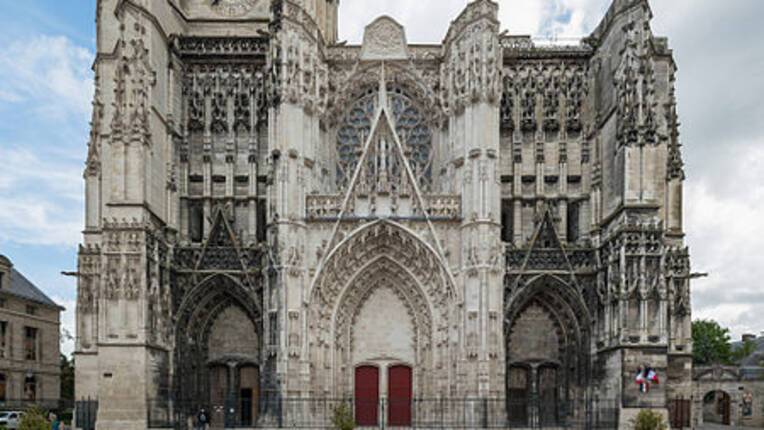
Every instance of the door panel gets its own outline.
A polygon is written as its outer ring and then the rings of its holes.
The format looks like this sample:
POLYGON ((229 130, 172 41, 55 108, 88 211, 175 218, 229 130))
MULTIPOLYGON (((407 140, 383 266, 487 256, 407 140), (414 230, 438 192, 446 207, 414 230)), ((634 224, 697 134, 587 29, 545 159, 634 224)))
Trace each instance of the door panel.
POLYGON ((357 426, 378 426, 379 385, 379 368, 372 366, 359 366, 355 372, 355 417, 357 426))
POLYGON ((225 420, 224 412, 228 389, 228 368, 224 366, 216 366, 211 368, 209 373, 210 381, 209 385, 210 389, 210 402, 211 410, 209 411, 211 424, 211 428, 223 428, 225 420))
POLYGON ((529 368, 514 366, 510 368, 508 376, 508 402, 507 407, 510 423, 515 425, 524 426, 528 424, 528 407, 530 378, 529 377, 529 368))
POLYGON ((388 392, 389 404, 388 415, 389 425, 394 426, 411 426, 412 385, 412 369, 407 366, 394 366, 389 368, 388 375, 388 392))
POLYGON ((541 423, 547 425, 556 424, 558 420, 557 415, 558 411, 557 404, 557 369, 553 367, 543 367, 539 369, 538 378, 539 402, 539 412, 541 423))
POLYGON ((242 394, 240 398, 241 423, 249 425, 257 422, 259 403, 258 403, 260 395, 259 390, 260 380, 258 368, 253 366, 247 366, 240 369, 240 390, 242 394), (248 397, 244 397, 244 391, 248 391, 248 397))

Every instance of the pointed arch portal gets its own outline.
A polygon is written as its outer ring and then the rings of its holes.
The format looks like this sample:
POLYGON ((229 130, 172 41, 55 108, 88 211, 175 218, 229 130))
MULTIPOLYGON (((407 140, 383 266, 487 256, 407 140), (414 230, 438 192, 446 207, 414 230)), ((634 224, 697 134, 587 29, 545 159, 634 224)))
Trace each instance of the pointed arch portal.
POLYGON ((563 406, 582 396, 590 378, 589 347, 590 317, 585 304, 576 288, 553 275, 540 275, 525 282, 511 298, 505 311, 505 334, 507 361, 507 408, 510 422, 520 426, 536 421, 544 425, 553 425, 562 421, 565 408, 563 406))
POLYGON ((209 276, 191 290, 179 308, 176 326, 176 361, 178 368, 176 387, 176 395, 183 404, 190 405, 195 402, 195 409, 204 407, 209 409, 212 428, 222 428, 227 424, 253 425, 257 421, 260 393, 260 361, 262 322, 259 305, 255 299, 255 295, 235 278, 221 274, 209 276))
MULTIPOLYGON (((361 228, 342 241, 328 257, 314 280, 309 307, 311 335, 308 341, 309 359, 313 369, 312 378, 313 391, 331 396, 369 396, 367 391, 371 383, 364 379, 359 387, 359 371, 362 378, 369 378, 369 365, 378 369, 378 394, 387 398, 395 397, 398 401, 393 418, 401 422, 410 420, 410 400, 415 392, 419 396, 432 395, 440 389, 445 389, 453 378, 450 367, 445 365, 449 346, 447 341, 455 298, 453 286, 440 259, 430 246, 404 227, 388 221, 378 221, 361 228)), ((364 411, 361 417, 372 416, 370 411, 364 411)))

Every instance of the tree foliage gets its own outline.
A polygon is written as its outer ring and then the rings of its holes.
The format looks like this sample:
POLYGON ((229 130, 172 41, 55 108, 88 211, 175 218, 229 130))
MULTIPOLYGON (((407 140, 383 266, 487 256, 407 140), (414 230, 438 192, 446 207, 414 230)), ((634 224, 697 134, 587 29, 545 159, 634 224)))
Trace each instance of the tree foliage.
POLYGON ((720 326, 716 321, 710 320, 697 320, 692 323, 693 355, 693 363, 699 365, 728 364, 732 364, 733 360, 732 349, 730 343, 730 339, 729 330, 720 326))
POLYGON ((74 400, 74 358, 70 359, 65 355, 61 353, 60 358, 61 377, 60 382, 60 393, 61 399, 68 400, 74 400))
POLYGON ((632 421, 632 423, 634 430, 669 430, 662 416, 658 412, 648 409, 642 409, 632 421))
POLYGON ((44 412, 40 409, 36 407, 32 407, 26 411, 19 424, 18 430, 50 430, 51 425, 46 418, 44 412))
POLYGON ((333 409, 332 424, 336 430, 351 430, 355 429, 355 423, 352 412, 348 404, 343 402, 339 405, 333 409))

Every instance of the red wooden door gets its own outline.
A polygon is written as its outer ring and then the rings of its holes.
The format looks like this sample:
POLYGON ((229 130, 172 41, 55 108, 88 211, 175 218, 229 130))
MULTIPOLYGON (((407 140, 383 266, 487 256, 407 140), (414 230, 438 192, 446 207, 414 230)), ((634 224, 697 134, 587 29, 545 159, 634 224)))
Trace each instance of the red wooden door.
POLYGON ((361 366, 356 368, 355 373, 355 418, 357 426, 378 426, 379 385, 379 371, 377 367, 371 366, 361 366))
POLYGON ((389 396, 388 420, 390 426, 411 426, 412 388, 412 370, 409 366, 394 366, 389 368, 388 381, 388 398, 389 396))

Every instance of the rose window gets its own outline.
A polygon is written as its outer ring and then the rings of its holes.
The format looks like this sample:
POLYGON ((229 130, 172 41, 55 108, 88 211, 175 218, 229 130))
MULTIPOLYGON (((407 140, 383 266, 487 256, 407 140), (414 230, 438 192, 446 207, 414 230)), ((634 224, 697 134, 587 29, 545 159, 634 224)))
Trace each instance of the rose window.
MULTIPOLYGON (((398 88, 389 88, 387 98, 392 119, 396 133, 403 147, 404 154, 419 185, 423 191, 429 191, 431 183, 432 157, 432 134, 427 124, 424 116, 414 102, 398 88)), ((368 91, 353 104, 344 117, 338 130, 337 139, 338 162, 337 167, 337 182, 340 189, 345 189, 349 184, 363 151, 363 146, 369 136, 379 100, 378 89, 373 89, 368 91)))

